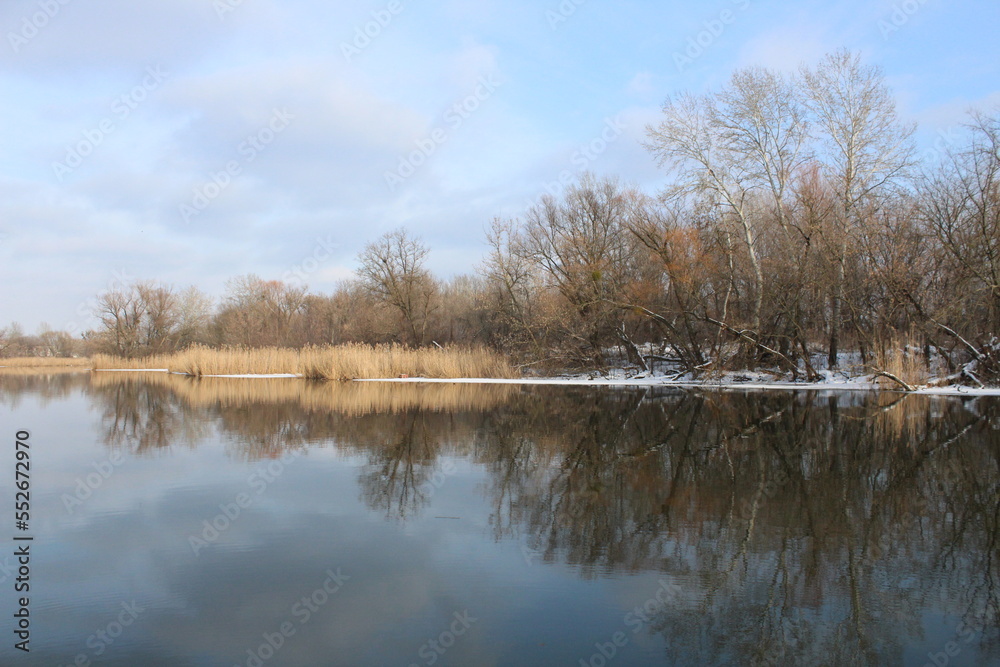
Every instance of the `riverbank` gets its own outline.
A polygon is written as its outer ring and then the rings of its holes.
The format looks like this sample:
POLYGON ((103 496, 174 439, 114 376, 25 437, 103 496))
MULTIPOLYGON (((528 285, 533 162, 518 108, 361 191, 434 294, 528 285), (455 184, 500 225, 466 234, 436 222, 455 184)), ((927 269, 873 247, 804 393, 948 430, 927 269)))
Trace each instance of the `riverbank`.
MULTIPOLYGON (((874 376, 859 376, 808 382, 797 382, 747 377, 746 373, 729 373, 709 379, 697 380, 676 380, 666 376, 627 376, 613 373, 608 375, 583 374, 546 377, 493 378, 481 377, 458 377, 454 378, 418 376, 355 378, 341 380, 346 382, 401 384, 539 386, 646 387, 667 387, 721 391, 854 391, 904 393, 949 396, 1000 396, 1000 388, 978 388, 961 385, 939 386, 919 386, 908 392, 898 386, 886 384, 874 376)), ((206 378, 239 379, 310 379, 300 374, 219 374, 197 376, 206 378)), ((157 373, 190 376, 186 373, 154 368, 103 368, 94 371, 110 373, 157 373)))
MULTIPOLYGON (((348 380, 415 383, 485 383, 523 385, 644 386, 732 390, 900 391, 905 389, 900 383, 869 372, 859 363, 848 363, 838 371, 821 370, 821 380, 797 381, 777 372, 755 371, 714 372, 697 376, 664 371, 639 373, 618 368, 609 371, 548 376, 524 376, 502 355, 484 348, 427 348, 416 350, 395 346, 342 345, 299 349, 271 348, 247 349, 194 347, 178 354, 131 359, 101 355, 90 358, 24 358, 0 360, 0 371, 11 372, 98 371, 113 372, 160 372, 199 377, 244 378, 293 378, 340 381, 348 380)), ((951 385, 925 375, 918 383, 908 375, 910 393, 937 395, 1000 395, 1000 388, 951 385)))
POLYGON ((682 389, 696 389, 726 391, 761 390, 794 391, 879 391, 928 395, 957 396, 1000 396, 1000 388, 977 388, 961 385, 939 386, 919 386, 908 392, 897 386, 886 385, 873 375, 809 382, 797 382, 770 380, 757 378, 749 379, 742 373, 727 373, 717 378, 698 380, 673 380, 666 376, 640 376, 626 377, 583 375, 510 379, 467 378, 443 379, 413 377, 405 378, 361 379, 360 382, 408 383, 427 383, 533 385, 592 386, 599 387, 674 387, 682 389))

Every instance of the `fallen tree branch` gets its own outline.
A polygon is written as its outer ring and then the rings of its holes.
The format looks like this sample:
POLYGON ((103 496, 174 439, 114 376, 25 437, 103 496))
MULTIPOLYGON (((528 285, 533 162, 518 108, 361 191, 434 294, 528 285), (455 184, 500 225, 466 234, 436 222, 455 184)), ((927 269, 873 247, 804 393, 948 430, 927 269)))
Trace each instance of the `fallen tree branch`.
POLYGON ((878 370, 874 373, 876 377, 884 377, 900 385, 905 391, 910 392, 916 391, 916 388, 908 384, 893 374, 883 370, 878 370))
POLYGON ((986 385, 971 371, 967 368, 965 368, 958 374, 961 376, 966 377, 972 380, 978 384, 980 388, 985 388, 986 385))

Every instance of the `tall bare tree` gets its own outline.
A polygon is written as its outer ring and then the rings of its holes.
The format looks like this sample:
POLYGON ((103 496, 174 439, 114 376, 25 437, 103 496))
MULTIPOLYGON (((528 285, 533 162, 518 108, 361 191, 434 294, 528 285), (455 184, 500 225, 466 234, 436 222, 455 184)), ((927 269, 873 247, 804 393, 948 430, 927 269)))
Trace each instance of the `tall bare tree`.
POLYGON ((293 336, 297 318, 305 307, 306 287, 286 284, 280 281, 267 281, 254 274, 248 274, 227 281, 227 291, 221 310, 215 320, 221 343, 254 346, 270 345, 275 346, 290 346, 296 343, 293 336))
POLYGON ((208 343, 208 330, 213 314, 213 299, 194 286, 190 286, 177 296, 177 319, 176 342, 177 347, 181 349, 195 343, 208 343))
POLYGON ((826 56, 815 69, 804 68, 801 73, 806 102, 812 114, 821 146, 818 157, 833 188, 837 201, 834 218, 837 234, 829 243, 835 270, 831 294, 828 361, 831 368, 837 367, 848 257, 858 229, 864 224, 864 213, 878 196, 898 183, 913 165, 914 148, 912 141, 914 126, 902 123, 898 118, 895 101, 885 82, 881 68, 863 64, 859 54, 844 50, 826 56))
POLYGON ((571 187, 562 202, 548 196, 527 212, 523 245, 527 257, 538 266, 550 286, 556 290, 570 307, 565 325, 593 358, 600 359, 602 347, 611 333, 620 331, 617 313, 635 269, 637 246, 628 231, 629 217, 634 209, 632 202, 637 194, 621 185, 613 178, 599 179, 587 173, 579 184, 571 187))
POLYGON ((171 287, 148 281, 136 283, 133 289, 138 299, 143 305, 144 314, 140 327, 141 343, 145 353, 156 354, 170 350, 175 342, 173 338, 178 322, 178 303, 176 295, 171 287))
POLYGON ((768 214, 773 215, 783 229, 787 224, 787 208, 793 179, 802 160, 808 135, 806 113, 792 82, 782 75, 762 68, 739 70, 720 92, 701 95, 684 94, 665 102, 660 123, 647 128, 647 147, 661 164, 672 171, 674 182, 664 193, 666 199, 680 202, 692 195, 706 200, 721 211, 720 221, 734 225, 742 241, 752 271, 754 296, 750 326, 756 336, 761 336, 765 277, 762 257, 761 238, 768 214))
MULTIPOLYGON (((947 162, 935 173, 924 179, 921 214, 947 256, 956 274, 961 275, 968 288, 964 292, 967 296, 981 295, 979 309, 993 331, 1000 331, 1000 118, 974 113, 969 124, 970 140, 966 148, 949 152, 947 162)), ((959 319, 970 319, 971 312, 956 313, 948 317, 954 322, 959 319)))
POLYGON ((401 228, 385 234, 377 240, 367 245, 358 257, 359 265, 358 274, 364 286, 376 300, 391 307, 399 314, 409 343, 420 346, 424 344, 430 315, 435 308, 436 282, 425 266, 429 250, 419 238, 411 237, 405 229, 401 228))
POLYGON ((933 273, 936 289, 926 290, 920 295, 925 304, 918 314, 931 325, 936 334, 951 338, 958 349, 944 355, 954 371, 961 365, 960 378, 977 382, 1000 382, 1000 345, 995 338, 1000 331, 1000 114, 993 116, 973 112, 968 128, 970 134, 966 147, 948 152, 946 163, 936 172, 923 179, 919 207, 920 217, 926 231, 936 243, 941 270, 933 273))
POLYGON ((117 287, 102 293, 98 297, 95 312, 103 327, 103 334, 111 351, 122 356, 131 357, 140 354, 142 350, 142 333, 141 329, 145 315, 145 306, 134 287, 117 287))

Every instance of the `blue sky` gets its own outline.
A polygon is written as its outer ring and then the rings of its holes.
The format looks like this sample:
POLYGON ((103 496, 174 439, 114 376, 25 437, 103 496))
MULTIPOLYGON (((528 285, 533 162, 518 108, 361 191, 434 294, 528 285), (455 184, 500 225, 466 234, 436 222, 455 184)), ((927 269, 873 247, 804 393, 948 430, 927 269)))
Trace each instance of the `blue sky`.
POLYGON ((665 180, 639 142, 668 94, 717 88, 738 67, 760 65, 791 71, 841 47, 860 51, 867 62, 883 67, 903 119, 919 123, 918 142, 929 155, 938 136, 952 137, 968 109, 1000 110, 1000 4, 984 0, 950 3, 940 0, 813 2, 714 0, 710 2, 457 0, 439 2, 303 0, 6 0, 0 8, 0 225, 0 326, 17 320, 30 332, 42 322, 79 331, 94 325, 88 313, 96 294, 124 280, 156 279, 221 295, 226 278, 252 272, 267 278, 305 280, 314 292, 327 292, 351 273, 363 244, 402 224, 431 246, 430 267, 441 276, 472 271, 484 253, 483 228, 495 216, 515 217, 561 177, 577 177, 582 169, 619 176, 653 194, 665 180))

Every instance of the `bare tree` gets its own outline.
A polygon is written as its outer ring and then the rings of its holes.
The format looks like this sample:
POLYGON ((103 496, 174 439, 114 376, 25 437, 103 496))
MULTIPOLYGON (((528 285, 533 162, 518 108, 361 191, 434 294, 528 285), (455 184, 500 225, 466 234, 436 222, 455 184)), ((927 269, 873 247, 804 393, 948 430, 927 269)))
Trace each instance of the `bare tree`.
POLYGON ((884 81, 884 76, 879 68, 862 64, 859 54, 843 50, 825 57, 815 69, 803 69, 801 76, 808 104, 823 145, 818 157, 834 190, 837 202, 834 218, 838 234, 829 244, 836 269, 832 287, 828 359, 830 368, 837 367, 848 255, 857 232, 862 225, 866 205, 905 176, 913 161, 912 126, 899 122, 894 99, 884 81))
POLYGON ((254 346, 269 345, 273 346, 294 345, 293 334, 297 318, 305 307, 306 287, 287 285, 280 281, 267 281, 254 274, 248 274, 227 281, 227 293, 223 301, 223 307, 216 319, 216 326, 221 343, 254 346))
POLYGON ((405 229, 401 228, 386 234, 366 246, 358 258, 360 265, 358 273, 363 285, 376 300, 391 307, 399 314, 409 342, 418 346, 424 344, 430 315, 435 308, 436 282, 424 265, 429 251, 420 239, 409 236, 405 229))
POLYGON ((959 354, 945 354, 953 371, 956 364, 963 365, 960 377, 978 382, 1000 382, 1000 346, 995 337, 1000 329, 1000 118, 974 113, 968 126, 971 135, 966 148, 949 152, 947 164, 923 181, 923 193, 919 205, 921 220, 939 248, 941 270, 935 274, 938 290, 921 294, 925 303, 919 314, 939 334, 943 334, 955 341, 959 354))
POLYGON ((95 314, 100 320, 102 328, 97 337, 103 341, 103 347, 113 353, 127 357, 172 351, 175 347, 178 320, 177 297, 172 287, 149 281, 144 281, 106 291, 98 296, 95 314))
POLYGON ((126 357, 138 356, 142 350, 142 325, 145 314, 145 305, 134 287, 117 288, 104 292, 98 296, 95 312, 103 327, 102 336, 107 342, 107 346, 113 353, 126 357))
POLYGON ((155 354, 171 350, 174 342, 172 339, 178 322, 177 301, 176 295, 171 287, 147 281, 135 284, 133 288, 136 298, 141 302, 144 313, 140 325, 140 342, 146 353, 155 354))
POLYGON ((523 244, 517 221, 509 219, 494 218, 487 232, 486 239, 489 246, 489 253, 479 269, 483 275, 491 292, 490 306, 497 315, 522 326, 526 323, 528 306, 532 290, 532 266, 524 251, 523 244))
POLYGON ((694 220, 686 220, 684 211, 677 206, 661 209, 646 201, 633 214, 629 229, 639 242, 659 260, 664 276, 663 285, 664 299, 654 307, 654 300, 632 305, 644 311, 663 331, 672 353, 686 371, 706 364, 707 349, 716 338, 712 356, 719 354, 718 338, 705 329, 704 324, 710 313, 725 322, 732 293, 731 281, 726 278, 725 255, 720 256, 711 246, 712 232, 694 220))
POLYGON ((988 328, 1000 332, 1000 116, 993 118, 975 112, 969 125, 971 135, 968 148, 949 153, 947 163, 936 173, 924 179, 924 197, 919 211, 949 259, 954 271, 968 282, 968 295, 979 294, 986 296, 981 301, 988 328))
POLYGON ((765 283, 760 238, 764 221, 755 206, 755 198, 765 198, 783 228, 787 221, 786 203, 792 180, 801 161, 807 134, 806 114, 790 82, 782 75, 763 69, 755 68, 736 72, 729 84, 718 93, 699 96, 686 94, 667 101, 663 107, 663 117, 658 125, 647 127, 647 147, 661 163, 673 172, 676 181, 663 194, 669 200, 680 202, 691 195, 706 199, 722 211, 721 221, 734 223, 743 242, 752 271, 754 299, 750 325, 756 336, 760 335, 765 283))
MULTIPOLYGON (((720 332, 731 328, 727 320, 737 318, 736 308, 730 309, 729 295, 740 290, 741 260, 733 253, 739 249, 749 265, 752 301, 749 310, 749 329, 738 336, 746 354, 756 359, 767 349, 764 304, 766 294, 785 296, 796 291, 772 289, 776 277, 801 268, 794 255, 801 245, 789 208, 795 204, 794 183, 809 152, 807 111, 793 82, 784 75, 761 68, 739 69, 719 92, 698 96, 687 94, 668 101, 663 108, 663 117, 659 125, 647 127, 647 147, 674 175, 674 182, 663 194, 673 208, 706 205, 713 211, 702 217, 717 224, 720 246, 731 274, 719 327, 720 332), (782 245, 783 253, 770 252, 771 256, 780 258, 778 271, 767 273, 768 243, 782 245)), ((653 243, 650 248, 662 256, 663 244, 653 243)), ((795 335, 795 324, 787 321, 783 328, 795 335)), ((796 311, 795 304, 783 304, 784 311, 796 311)), ((787 335, 781 342, 786 348, 787 335)), ((645 242, 655 240, 646 235, 645 242)))
POLYGON ((0 330, 0 357, 13 357, 20 356, 23 352, 23 342, 24 334, 21 326, 18 322, 14 322, 0 330))
POLYGON ((636 193, 623 187, 613 178, 598 179, 587 173, 578 185, 571 187, 562 202, 548 196, 527 213, 522 245, 525 255, 538 267, 549 286, 557 291, 569 308, 563 325, 570 336, 577 339, 577 346, 594 360, 601 360, 603 347, 611 336, 624 335, 617 316, 635 268, 637 247, 627 229, 636 193))
POLYGON ((195 343, 204 343, 208 342, 207 332, 212 318, 213 299, 192 285, 177 296, 177 316, 176 347, 181 349, 195 343))
POLYGON ((36 355, 40 356, 55 357, 72 357, 76 350, 75 342, 70 334, 64 331, 54 331, 48 324, 43 322, 39 325, 38 333, 36 337, 38 341, 38 347, 35 351, 36 355))
POLYGON ((788 199, 800 166, 808 156, 809 126, 807 112, 793 81, 777 72, 757 67, 735 71, 728 86, 720 92, 711 118, 720 139, 720 145, 745 172, 744 181, 751 190, 760 194, 770 207, 781 228, 785 229, 788 223, 788 199))

